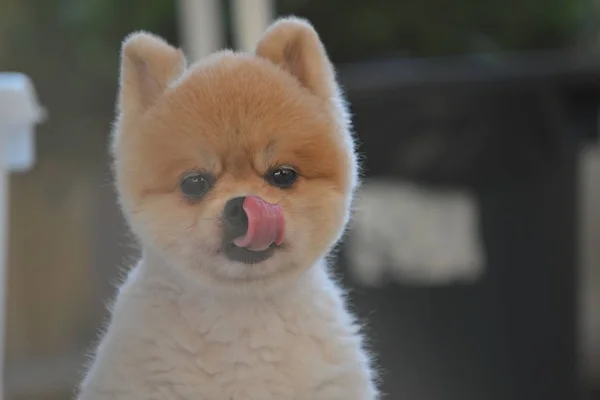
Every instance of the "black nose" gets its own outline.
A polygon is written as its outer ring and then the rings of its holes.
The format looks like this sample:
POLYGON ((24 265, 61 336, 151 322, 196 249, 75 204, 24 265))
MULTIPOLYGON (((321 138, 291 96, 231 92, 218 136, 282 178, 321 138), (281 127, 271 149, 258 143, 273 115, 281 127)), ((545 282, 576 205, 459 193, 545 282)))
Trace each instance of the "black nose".
POLYGON ((247 232, 248 226, 248 219, 243 206, 246 197, 238 197, 229 200, 224 207, 223 216, 225 228, 225 233, 228 238, 233 239, 243 235, 247 232))

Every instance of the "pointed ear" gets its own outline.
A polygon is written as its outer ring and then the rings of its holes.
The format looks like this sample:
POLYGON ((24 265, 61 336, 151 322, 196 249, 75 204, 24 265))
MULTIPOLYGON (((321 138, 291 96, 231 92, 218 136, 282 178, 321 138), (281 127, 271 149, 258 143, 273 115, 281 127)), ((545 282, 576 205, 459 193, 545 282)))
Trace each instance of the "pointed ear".
POLYGON ((170 83, 182 75, 186 67, 186 60, 181 50, 172 47, 161 38, 145 32, 138 32, 130 35, 124 40, 121 53, 121 68, 119 102, 120 111, 128 115, 141 113, 154 103, 165 90, 170 83))
POLYGON ((303 86, 319 97, 329 99, 336 94, 336 86, 334 69, 330 62, 323 45, 317 33, 310 23, 304 20, 293 17, 280 19, 272 24, 267 30, 258 44, 255 53, 260 56, 269 60, 295 76, 303 86))

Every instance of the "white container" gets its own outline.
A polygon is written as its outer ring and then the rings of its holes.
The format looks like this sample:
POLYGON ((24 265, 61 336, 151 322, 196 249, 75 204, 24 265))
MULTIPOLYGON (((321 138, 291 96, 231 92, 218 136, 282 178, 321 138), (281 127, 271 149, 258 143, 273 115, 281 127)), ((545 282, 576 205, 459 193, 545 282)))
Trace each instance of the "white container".
POLYGON ((8 209, 9 188, 7 175, 11 172, 24 172, 33 167, 35 160, 35 148, 34 131, 36 124, 42 121, 45 116, 45 111, 38 103, 36 94, 30 79, 21 73, 0 72, 0 399, 4 397, 5 388, 2 378, 4 374, 5 315, 7 256, 7 236, 9 220, 8 209))
POLYGON ((4 154, 4 166, 10 171, 16 172, 27 171, 33 166, 35 158, 35 141, 34 132, 35 126, 45 118, 45 110, 39 105, 35 91, 29 78, 23 74, 8 72, 0 72, 0 136, 3 136, 1 149, 4 154))

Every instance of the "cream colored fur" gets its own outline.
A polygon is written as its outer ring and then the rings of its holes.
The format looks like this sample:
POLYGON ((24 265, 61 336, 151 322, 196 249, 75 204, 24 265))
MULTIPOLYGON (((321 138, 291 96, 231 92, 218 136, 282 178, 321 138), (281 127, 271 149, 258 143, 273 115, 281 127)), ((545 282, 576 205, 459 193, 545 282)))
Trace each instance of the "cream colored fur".
POLYGON ((171 273, 157 260, 148 258, 133 269, 119 293, 110 328, 98 348, 98 354, 82 386, 81 400, 119 399, 138 400, 180 399, 193 400, 369 400, 377 398, 368 360, 364 354, 358 329, 345 309, 341 292, 325 271, 325 265, 321 262, 286 291, 267 299, 240 299, 220 298, 202 293, 175 273, 171 273))

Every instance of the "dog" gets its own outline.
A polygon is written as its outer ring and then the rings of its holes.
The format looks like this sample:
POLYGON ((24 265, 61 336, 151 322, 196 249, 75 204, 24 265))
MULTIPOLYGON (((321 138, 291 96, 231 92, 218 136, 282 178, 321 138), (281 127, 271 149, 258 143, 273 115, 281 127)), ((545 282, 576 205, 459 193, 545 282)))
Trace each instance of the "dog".
POLYGON ((101 338, 78 392, 78 400, 122 399, 133 400, 377 400, 377 378, 359 326, 347 308, 344 293, 329 271, 328 258, 349 223, 354 193, 360 182, 359 164, 346 105, 324 46, 310 22, 293 17, 277 19, 265 32, 252 55, 222 50, 188 67, 184 54, 157 36, 143 32, 132 33, 123 42, 117 116, 111 145, 116 188, 123 213, 142 250, 140 261, 129 271, 112 306, 110 323, 101 338))

